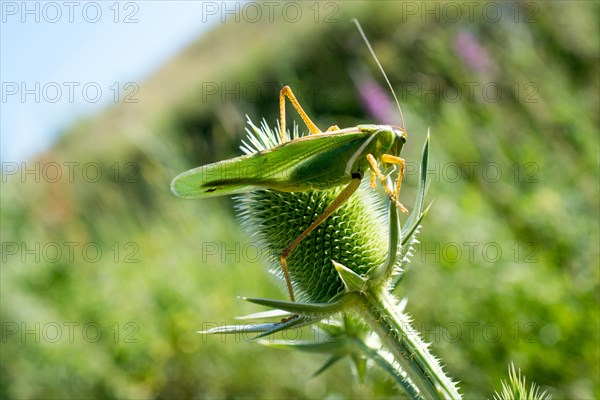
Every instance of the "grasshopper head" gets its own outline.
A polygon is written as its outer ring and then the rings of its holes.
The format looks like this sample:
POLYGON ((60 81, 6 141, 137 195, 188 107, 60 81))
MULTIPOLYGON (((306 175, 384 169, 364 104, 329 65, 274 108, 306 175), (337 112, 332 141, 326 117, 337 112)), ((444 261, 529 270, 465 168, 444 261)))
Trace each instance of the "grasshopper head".
POLYGON ((395 136, 392 151, 393 154, 399 156, 403 147, 404 143, 406 143, 407 137, 407 135, 404 129, 396 126, 391 126, 392 130, 395 136))

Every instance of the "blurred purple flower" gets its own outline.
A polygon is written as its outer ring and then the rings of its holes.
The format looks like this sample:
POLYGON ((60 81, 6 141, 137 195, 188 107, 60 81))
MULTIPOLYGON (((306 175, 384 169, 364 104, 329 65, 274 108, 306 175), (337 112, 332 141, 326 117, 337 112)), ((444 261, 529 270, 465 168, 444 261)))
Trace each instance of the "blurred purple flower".
POLYGON ((399 116, 398 111, 393 101, 387 93, 387 91, 374 80, 365 74, 352 74, 356 86, 359 92, 360 98, 364 108, 370 115, 374 117, 377 123, 395 125, 399 123, 399 116))
POLYGON ((496 71, 496 65, 492 60, 486 48, 482 46, 475 35, 467 31, 460 31, 456 36, 454 42, 454 48, 462 60, 467 66, 468 68, 477 73, 488 73, 496 71))

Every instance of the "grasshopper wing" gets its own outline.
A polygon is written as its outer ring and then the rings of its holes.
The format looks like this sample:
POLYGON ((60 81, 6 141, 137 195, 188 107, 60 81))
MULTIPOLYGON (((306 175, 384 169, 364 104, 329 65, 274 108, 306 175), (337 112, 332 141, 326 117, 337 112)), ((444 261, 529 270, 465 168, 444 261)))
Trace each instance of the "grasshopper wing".
POLYGON ((186 171, 175 177, 171 183, 171 190, 175 195, 185 198, 206 198, 248 192, 263 187, 267 181, 277 181, 278 177, 267 171, 270 167, 272 172, 275 165, 269 165, 269 158, 258 153, 250 155, 242 156, 202 166, 186 171))
POLYGON ((176 195, 185 198, 206 198, 248 192, 259 189, 270 189, 287 192, 308 190, 312 187, 319 186, 320 180, 332 182, 330 186, 340 185, 344 180, 343 173, 346 162, 361 145, 369 134, 355 130, 349 130, 342 133, 326 133, 309 135, 257 153, 238 157, 195 168, 182 173, 173 179, 170 190, 176 195), (330 166, 338 164, 339 168, 334 168, 327 172, 322 169, 309 172, 306 167, 313 165, 322 165, 326 159, 330 166))

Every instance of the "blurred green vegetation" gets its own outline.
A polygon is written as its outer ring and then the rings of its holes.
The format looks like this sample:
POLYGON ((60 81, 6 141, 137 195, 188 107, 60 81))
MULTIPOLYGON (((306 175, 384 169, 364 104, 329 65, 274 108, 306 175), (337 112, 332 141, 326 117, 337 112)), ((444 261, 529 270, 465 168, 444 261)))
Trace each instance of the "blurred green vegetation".
MULTIPOLYGON (((2 232, 1 307, 2 328, 1 397, 6 398, 298 398, 335 397, 371 398, 397 396, 397 388, 380 370, 372 369, 365 385, 351 384, 350 367, 343 364, 315 379, 307 379, 323 360, 317 356, 272 350, 239 339, 202 336, 194 332, 258 310, 238 299, 239 295, 286 298, 251 251, 252 241, 238 226, 230 198, 187 202, 169 194, 169 179, 187 168, 241 154, 237 148, 244 133, 244 114, 274 124, 278 116, 277 93, 282 84, 291 84, 321 129, 336 123, 341 127, 376 121, 364 109, 352 74, 364 68, 379 82, 380 76, 350 19, 358 16, 401 99, 409 136, 404 158, 415 166, 428 126, 432 135, 432 183, 428 197, 436 201, 423 226, 420 248, 398 294, 409 298, 408 309, 452 377, 459 379, 466 398, 489 397, 499 386, 511 360, 528 377, 559 398, 599 398, 599 195, 598 184, 599 2, 499 3, 485 15, 482 2, 463 7, 459 19, 446 3, 427 3, 434 13, 425 13, 426 3, 375 2, 305 3, 298 23, 286 22, 277 11, 271 24, 266 15, 257 22, 229 20, 198 40, 141 86, 138 104, 121 104, 66 131, 54 148, 28 164, 50 165, 77 162, 71 183, 65 176, 57 182, 17 176, 2 184, 2 232), (87 164, 101 167, 101 179, 92 183, 93 170, 82 171, 87 164), (76 243, 71 259, 64 243, 76 243)), ((410 204, 417 178, 410 167, 402 197, 410 204)))

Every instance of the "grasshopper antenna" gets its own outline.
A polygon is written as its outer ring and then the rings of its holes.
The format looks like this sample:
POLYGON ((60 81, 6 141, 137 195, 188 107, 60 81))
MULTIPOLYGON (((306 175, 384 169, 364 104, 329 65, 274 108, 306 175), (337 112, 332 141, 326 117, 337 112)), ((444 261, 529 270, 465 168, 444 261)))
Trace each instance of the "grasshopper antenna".
POLYGON ((403 130, 406 131, 405 124, 401 108, 399 102, 391 84, 383 68, 376 55, 359 22, 356 18, 352 20, 355 24, 359 32, 367 46, 371 54, 383 75, 393 96, 399 111, 403 130))

